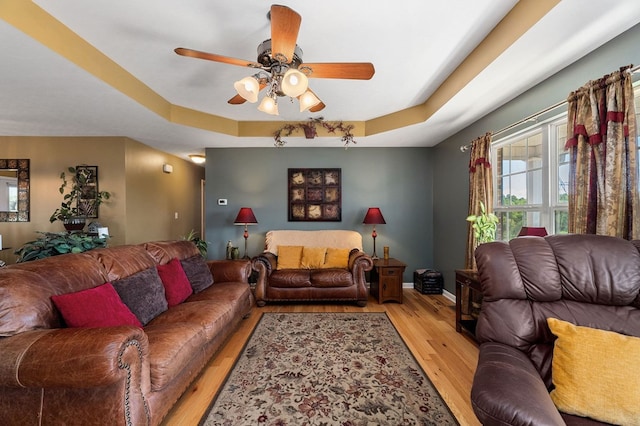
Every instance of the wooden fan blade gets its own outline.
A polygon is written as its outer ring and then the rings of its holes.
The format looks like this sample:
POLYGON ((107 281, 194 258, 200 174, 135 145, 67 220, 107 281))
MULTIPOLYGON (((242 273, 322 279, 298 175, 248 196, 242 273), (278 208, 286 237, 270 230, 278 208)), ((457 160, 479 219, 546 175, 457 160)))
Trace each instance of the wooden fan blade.
POLYGON ((243 97, 238 94, 228 100, 228 103, 234 105, 239 105, 244 103, 247 101, 243 97))
POLYGON ((288 7, 280 5, 272 5, 270 10, 271 22, 271 31, 272 57, 284 63, 291 63, 293 58, 299 29, 301 22, 301 16, 296 12, 288 7))
POLYGON ((317 112, 323 110, 326 106, 321 100, 320 103, 310 108, 309 109, 310 112, 317 112))
MULTIPOLYGON (((238 105, 242 104, 246 102, 246 101, 247 100, 240 95, 238 94, 228 100, 228 103, 234 105, 238 105)), ((264 83, 260 83, 259 86, 259 91, 261 91, 268 85, 264 83)))
POLYGON ((304 63, 299 66, 299 70, 304 73, 310 78, 323 78, 346 79, 353 79, 366 80, 371 79, 375 72, 373 64, 369 63, 304 63))
POLYGON ((225 56, 204 52, 199 51, 186 48, 177 48, 173 50, 179 55, 224 63, 238 66, 259 68, 262 66, 256 62, 240 59, 225 56))

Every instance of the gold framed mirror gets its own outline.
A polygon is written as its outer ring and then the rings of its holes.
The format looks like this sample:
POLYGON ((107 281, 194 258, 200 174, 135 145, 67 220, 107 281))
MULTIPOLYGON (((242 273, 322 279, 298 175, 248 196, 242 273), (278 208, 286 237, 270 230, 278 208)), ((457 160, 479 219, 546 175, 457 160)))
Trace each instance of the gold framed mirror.
POLYGON ((0 159, 0 222, 29 222, 30 220, 30 159, 0 159))

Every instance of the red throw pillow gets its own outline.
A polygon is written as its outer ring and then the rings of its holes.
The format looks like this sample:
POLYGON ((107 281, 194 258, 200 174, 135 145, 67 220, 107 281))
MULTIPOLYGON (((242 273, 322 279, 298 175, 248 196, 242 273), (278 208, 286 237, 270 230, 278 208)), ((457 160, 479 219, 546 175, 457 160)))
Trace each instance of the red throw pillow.
POLYGON ((175 258, 166 264, 157 266, 158 272, 165 289, 165 296, 169 307, 175 306, 181 303, 189 297, 192 293, 192 288, 179 259, 175 258))
POLYGON ((68 327, 103 327, 129 325, 143 327, 138 319, 122 301, 110 282, 105 284, 89 289, 67 294, 51 296, 52 301, 60 312, 64 320, 68 327))

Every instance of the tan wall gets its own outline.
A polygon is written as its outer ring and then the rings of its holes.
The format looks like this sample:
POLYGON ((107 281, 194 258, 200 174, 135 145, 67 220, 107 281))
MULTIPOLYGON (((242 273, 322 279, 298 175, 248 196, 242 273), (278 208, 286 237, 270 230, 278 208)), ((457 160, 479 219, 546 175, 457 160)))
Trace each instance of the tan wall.
POLYGON ((131 244, 152 240, 179 239, 193 229, 200 234, 200 182, 204 177, 204 169, 191 163, 136 142, 129 140, 126 145, 125 161, 127 189, 126 206, 126 226, 127 230, 126 243, 131 244), (163 164, 170 164, 173 168, 173 173, 163 173, 163 164), (178 218, 174 218, 177 212, 178 218))
POLYGON ((98 222, 108 227, 111 235, 110 246, 154 240, 179 238, 191 229, 200 230, 199 190, 200 180, 204 178, 204 169, 180 158, 158 151, 138 142, 122 137, 0 137, 0 158, 30 158, 30 191, 31 211, 30 222, 16 223, 0 223, 3 247, 13 247, 0 253, 0 258, 8 263, 14 263, 13 250, 38 236, 37 231, 63 232, 63 225, 59 222, 49 223, 50 214, 61 204, 62 196, 58 191, 61 181, 58 175, 70 166, 85 164, 98 166, 99 180, 99 189, 111 192, 111 199, 100 206, 98 222), (174 165, 174 173, 169 175, 162 174, 162 166, 164 162, 174 165), (179 220, 167 220, 175 211, 179 211, 179 220), (154 218, 166 218, 160 222, 154 218))

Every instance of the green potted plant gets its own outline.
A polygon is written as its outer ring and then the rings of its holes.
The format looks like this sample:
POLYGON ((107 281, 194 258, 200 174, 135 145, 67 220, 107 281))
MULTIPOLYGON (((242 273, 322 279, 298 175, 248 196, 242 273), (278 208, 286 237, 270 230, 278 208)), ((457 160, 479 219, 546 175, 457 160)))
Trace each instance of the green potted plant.
POLYGON ((92 236, 82 233, 71 233, 63 232, 59 233, 45 232, 37 232, 42 235, 35 240, 25 243, 21 248, 17 249, 14 253, 19 256, 18 263, 69 253, 79 253, 97 248, 106 247, 108 237, 102 237, 92 236))
POLYGON ((88 216, 92 214, 102 202, 109 199, 111 195, 108 191, 98 191, 94 190, 95 186, 90 183, 92 178, 91 173, 87 168, 80 167, 76 168, 72 167, 68 167, 69 178, 65 172, 62 172, 60 176, 62 182, 59 188, 60 194, 63 194, 63 200, 59 208, 54 211, 48 220, 52 223, 60 219, 68 231, 83 229, 88 216))
POLYGON ((187 235, 182 238, 185 240, 190 241, 194 243, 200 252, 201 255, 206 259, 208 248, 208 242, 207 242, 199 237, 193 228, 187 235))
POLYGON ((474 236, 477 244, 480 244, 494 241, 496 233, 497 225, 499 221, 498 217, 492 213, 487 213, 484 203, 480 201, 480 214, 476 215, 470 215, 465 219, 472 224, 472 228, 474 232, 474 236))

